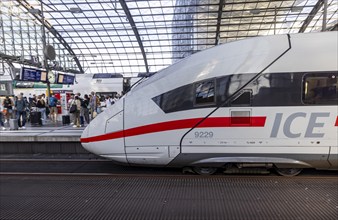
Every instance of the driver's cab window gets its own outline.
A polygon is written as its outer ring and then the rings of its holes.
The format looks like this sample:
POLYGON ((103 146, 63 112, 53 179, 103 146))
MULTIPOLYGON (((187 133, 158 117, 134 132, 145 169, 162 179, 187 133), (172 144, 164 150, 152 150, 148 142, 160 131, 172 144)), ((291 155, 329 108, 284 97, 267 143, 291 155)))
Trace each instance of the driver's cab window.
POLYGON ((210 79, 205 81, 199 82, 195 84, 195 105, 206 105, 215 104, 215 81, 214 79, 210 79))

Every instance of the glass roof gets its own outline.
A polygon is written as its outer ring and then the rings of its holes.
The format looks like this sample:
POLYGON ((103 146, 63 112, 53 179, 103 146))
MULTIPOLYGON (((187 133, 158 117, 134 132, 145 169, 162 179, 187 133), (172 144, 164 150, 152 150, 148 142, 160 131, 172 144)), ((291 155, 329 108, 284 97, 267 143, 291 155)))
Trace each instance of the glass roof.
POLYGON ((316 32, 324 30, 337 30, 338 16, 338 0, 327 0, 327 5, 321 0, 317 1, 311 0, 217 0, 161 0, 140 0, 136 1, 128 0, 25 0, 1 0, 0 35, 1 39, 0 52, 2 63, 7 62, 29 65, 42 65, 43 55, 43 34, 45 30, 46 44, 51 45, 55 48, 56 56, 55 61, 49 61, 49 68, 76 73, 120 73, 127 77, 136 76, 141 73, 158 71, 179 60, 189 55, 216 45, 250 37, 278 34, 306 32, 316 32), (46 28, 41 28, 42 21, 46 28))

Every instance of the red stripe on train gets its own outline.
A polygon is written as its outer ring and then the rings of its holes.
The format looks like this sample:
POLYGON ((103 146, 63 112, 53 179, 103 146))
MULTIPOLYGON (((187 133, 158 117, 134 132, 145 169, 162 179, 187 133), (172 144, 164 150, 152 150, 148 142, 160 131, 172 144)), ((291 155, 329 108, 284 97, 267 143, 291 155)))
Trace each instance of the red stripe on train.
POLYGON ((338 126, 338 115, 336 118, 335 126, 338 126))
MULTIPOLYGON (((115 132, 105 134, 97 136, 82 138, 79 140, 83 143, 95 142, 119 138, 146 134, 158 132, 174 130, 191 128, 204 118, 194 118, 192 119, 188 119, 172 121, 164 122, 142 126, 115 132)), ((216 117, 205 119, 202 123, 197 126, 198 128, 211 127, 264 127, 266 119, 266 117, 216 117)))

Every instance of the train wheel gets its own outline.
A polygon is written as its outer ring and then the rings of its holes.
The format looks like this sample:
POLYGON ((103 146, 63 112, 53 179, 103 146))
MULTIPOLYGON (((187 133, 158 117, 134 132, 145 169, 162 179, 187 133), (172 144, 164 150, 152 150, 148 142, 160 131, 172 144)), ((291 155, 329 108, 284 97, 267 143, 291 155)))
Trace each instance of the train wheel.
POLYGON ((201 175, 210 175, 214 174, 217 170, 217 168, 211 167, 193 167, 193 171, 198 174, 201 175))
POLYGON ((290 177, 298 175, 303 169, 299 168, 275 168, 276 171, 279 175, 284 176, 290 177))

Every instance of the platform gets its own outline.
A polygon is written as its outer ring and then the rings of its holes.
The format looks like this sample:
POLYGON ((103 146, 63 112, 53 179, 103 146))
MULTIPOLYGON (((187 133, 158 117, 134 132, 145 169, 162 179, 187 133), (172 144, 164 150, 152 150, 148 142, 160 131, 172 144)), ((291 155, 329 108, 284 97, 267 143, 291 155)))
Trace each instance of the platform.
POLYGON ((9 130, 8 128, 0 131, 0 142, 40 142, 63 142, 67 141, 72 142, 79 142, 79 139, 84 129, 84 127, 77 128, 73 128, 72 125, 63 126, 59 123, 55 124, 49 123, 45 125, 33 127, 28 125, 27 124, 26 129, 22 130, 9 130))
POLYGON ((26 125, 26 129, 22 130, 9 130, 9 128, 0 131, 0 154, 35 154, 40 153, 45 154, 51 153, 55 154, 70 153, 89 153, 81 147, 80 140, 81 135, 85 127, 75 128, 71 125, 63 126, 60 122, 56 123, 51 122, 47 122, 44 126, 31 126, 29 122, 26 125))

